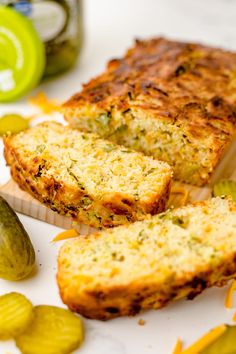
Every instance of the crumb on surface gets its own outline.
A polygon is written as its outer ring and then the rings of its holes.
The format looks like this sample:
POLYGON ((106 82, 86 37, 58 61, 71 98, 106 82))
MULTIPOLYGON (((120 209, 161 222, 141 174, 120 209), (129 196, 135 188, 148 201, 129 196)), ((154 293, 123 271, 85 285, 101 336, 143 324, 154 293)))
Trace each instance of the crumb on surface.
POLYGON ((138 324, 141 326, 144 326, 146 322, 145 321, 145 320, 141 318, 141 319, 138 320, 138 324))

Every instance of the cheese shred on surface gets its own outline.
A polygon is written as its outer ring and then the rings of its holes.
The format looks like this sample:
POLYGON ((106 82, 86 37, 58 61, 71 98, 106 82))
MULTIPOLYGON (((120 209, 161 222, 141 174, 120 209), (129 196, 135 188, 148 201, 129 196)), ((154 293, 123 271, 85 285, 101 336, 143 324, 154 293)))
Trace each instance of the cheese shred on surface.
POLYGON ((171 189, 170 196, 168 202, 168 207, 175 207, 175 208, 183 206, 187 204, 189 197, 189 193, 187 189, 182 186, 174 184, 173 185, 171 189))
POLYGON ((234 280, 230 285, 227 290, 226 298, 225 299, 225 307, 229 309, 232 308, 233 304, 233 296, 234 292, 236 289, 236 280, 234 280))
POLYGON ((182 350, 181 354, 198 354, 217 339, 224 333, 226 329, 226 325, 221 325, 216 327, 206 334, 202 336, 202 337, 189 347, 183 351, 182 350))
POLYGON ((181 354, 182 350, 182 341, 178 338, 177 340, 173 351, 172 354, 181 354))
POLYGON ((29 102, 31 104, 34 106, 36 106, 41 112, 45 114, 49 114, 54 112, 58 112, 60 110, 60 106, 62 106, 55 100, 51 100, 46 96, 44 92, 39 92, 38 94, 32 97, 30 97, 29 102))
POLYGON ((78 232, 74 229, 69 229, 71 230, 67 230, 60 233, 51 241, 54 242, 55 242, 68 239, 73 238, 79 236, 78 232))

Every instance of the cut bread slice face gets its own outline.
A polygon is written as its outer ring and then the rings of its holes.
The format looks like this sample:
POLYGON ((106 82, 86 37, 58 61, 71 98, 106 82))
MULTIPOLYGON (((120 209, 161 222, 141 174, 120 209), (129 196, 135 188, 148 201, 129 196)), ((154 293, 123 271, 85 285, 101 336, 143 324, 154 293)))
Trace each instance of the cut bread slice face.
POLYGON ((104 140, 93 134, 86 134, 52 121, 45 122, 19 134, 5 137, 4 141, 5 147, 5 158, 11 170, 12 177, 19 185, 23 189, 58 213, 72 217, 76 221, 84 223, 94 227, 111 227, 143 219, 150 214, 155 214, 164 210, 169 194, 172 172, 168 164, 143 155, 121 146, 116 145, 104 140))
POLYGON ((148 220, 138 222, 67 241, 61 248, 58 259, 58 271, 57 278, 62 300, 71 309, 89 318, 104 320, 119 316, 133 315, 144 309, 159 309, 171 301, 185 297, 192 299, 206 288, 223 285, 230 279, 236 277, 236 204, 230 199, 222 199, 218 197, 209 200, 166 212, 152 217, 148 220))

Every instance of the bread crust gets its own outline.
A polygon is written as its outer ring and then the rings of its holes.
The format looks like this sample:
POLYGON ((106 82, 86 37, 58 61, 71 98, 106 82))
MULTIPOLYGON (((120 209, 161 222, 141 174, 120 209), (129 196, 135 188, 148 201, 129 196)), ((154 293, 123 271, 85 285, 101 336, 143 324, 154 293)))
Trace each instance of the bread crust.
MULTIPOLYGON (((76 298, 76 293, 68 295, 65 290, 69 283, 63 282, 63 276, 58 272, 57 280, 59 284, 60 294, 62 300, 71 310, 80 314, 87 318, 101 320, 103 321, 122 316, 134 316, 144 310, 153 309, 157 310, 166 306, 171 302, 182 298, 186 298, 192 300, 206 289, 214 286, 221 287, 227 284, 228 280, 236 278, 236 254, 224 264, 220 264, 222 265, 215 269, 209 268, 195 276, 190 274, 183 278, 161 289, 159 285, 157 286, 149 279, 141 279, 137 283, 124 286, 117 286, 107 289, 103 287, 85 291, 76 298)), ((61 266, 59 257, 59 270, 61 266)))
MULTIPOLYGON (((79 313, 86 317, 101 320, 106 320, 120 316, 132 316, 146 309, 158 309, 164 307, 171 301, 186 297, 191 300, 205 289, 214 286, 223 286, 229 280, 236 277, 236 249, 225 245, 226 235, 235 239, 236 235, 236 229, 232 229, 236 213, 236 204, 229 200, 220 202, 218 198, 188 206, 174 212, 170 211, 155 217, 148 222, 140 222, 95 234, 81 237, 75 240, 66 242, 62 247, 59 254, 57 279, 62 300, 70 309, 79 313), (139 235, 141 229, 147 230, 151 222, 158 223, 158 219, 178 221, 178 217, 187 219, 190 214, 191 230, 195 219, 194 214, 199 215, 204 226, 205 234, 198 234, 196 229, 195 234, 203 240, 198 243, 192 240, 193 231, 189 232, 189 236, 185 239, 176 231, 172 234, 173 245, 165 227, 160 226, 165 234, 156 235, 157 231, 150 233, 150 237, 156 240, 155 252, 150 257, 148 246, 145 252, 143 248, 130 248, 131 232, 139 235), (159 247, 165 247, 163 238, 169 242, 172 249, 163 256, 160 256, 159 247), (116 256, 121 258, 111 261, 105 249, 116 250, 116 256), (213 253, 208 253, 204 256, 204 244, 209 241, 210 247, 215 247, 213 253), (152 264, 152 270, 145 273, 137 263, 145 261, 146 267, 152 264), (190 245, 197 248, 189 257, 183 258, 190 245), (217 229, 222 222, 221 235, 217 234, 217 229), (179 250, 176 246, 180 247, 177 258, 173 255, 179 250), (230 223, 231 231, 225 231, 230 223), (107 264, 103 262, 103 257, 107 257, 107 264), (146 259, 141 253, 146 253, 146 259), (208 232, 212 233, 208 239, 208 232), (126 236, 120 240, 121 235, 126 236), (124 255, 122 259, 119 252, 124 255), (223 219, 228 218, 228 223, 223 219), (135 252, 137 257, 134 262, 135 252), (97 261, 92 260, 95 256, 97 261), (99 249, 96 253, 92 251, 99 249), (217 204, 216 209, 213 203, 217 204), (93 263, 96 268, 92 268, 93 263)), ((186 229, 184 224, 179 224, 183 234, 186 229)), ((167 221, 166 227, 171 224, 167 221)))
MULTIPOLYGON (((14 136, 9 136, 4 138, 5 151, 4 149, 5 158, 11 170, 11 175, 21 188, 29 193, 41 202, 60 214, 72 217, 75 221, 84 223, 94 227, 111 227, 143 219, 149 214, 154 214, 163 211, 168 200, 170 190, 171 178, 171 171, 167 164, 163 171, 163 182, 157 189, 156 193, 152 194, 145 200, 135 200, 132 195, 128 193, 129 188, 127 184, 127 194, 118 191, 108 192, 104 189, 103 194, 98 198, 92 195, 86 190, 80 188, 78 184, 69 183, 61 178, 59 178, 51 173, 46 173, 48 168, 44 166, 46 160, 39 155, 31 152, 26 143, 24 148, 28 149, 29 158, 22 155, 22 148, 18 145, 14 136), (89 206, 82 204, 83 198, 89 198, 89 206), (45 173, 41 174, 42 170, 45 173)), ((43 123, 41 126, 43 136, 43 129, 59 129, 62 135, 65 128, 55 122, 53 123, 43 123)), ((49 156, 47 161, 56 166, 58 162, 51 160, 54 156, 49 156)), ((39 138, 38 145, 43 142, 39 138)), ((31 134, 29 130, 26 134, 31 134)), ((78 158, 81 153, 78 152, 78 158)), ((153 184, 150 183, 150 189, 153 184)))
POLYGON ((148 40, 137 40, 134 46, 120 59, 113 59, 108 63, 106 71, 83 86, 83 90, 75 95, 64 104, 63 110, 65 117, 73 127, 95 132, 115 142, 123 144, 168 162, 173 166, 176 179, 201 186, 208 182, 214 169, 236 132, 236 100, 235 96, 236 78, 236 54, 231 52, 198 44, 177 42, 161 38, 156 38, 148 40), (108 127, 104 129, 104 120, 99 124, 99 117, 106 113, 108 117, 108 127), (191 159, 195 161, 192 171, 188 172, 191 159), (172 145, 178 134, 178 146, 172 145), (168 138, 167 134, 174 136, 173 140, 168 138), (163 144, 157 145, 158 138, 163 144), (206 154, 210 155, 204 160, 206 154), (173 160, 170 153, 174 155, 173 160))

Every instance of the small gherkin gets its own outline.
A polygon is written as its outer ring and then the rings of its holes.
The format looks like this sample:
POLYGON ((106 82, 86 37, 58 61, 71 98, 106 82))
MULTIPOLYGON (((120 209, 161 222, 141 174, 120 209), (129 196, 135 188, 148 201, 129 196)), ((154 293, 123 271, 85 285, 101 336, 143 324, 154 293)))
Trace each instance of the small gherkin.
POLYGON ((29 237, 21 222, 16 214, 6 201, 0 196, 0 278, 14 281, 22 279, 28 276, 32 271, 34 267, 35 263, 35 252, 33 246, 29 237))

